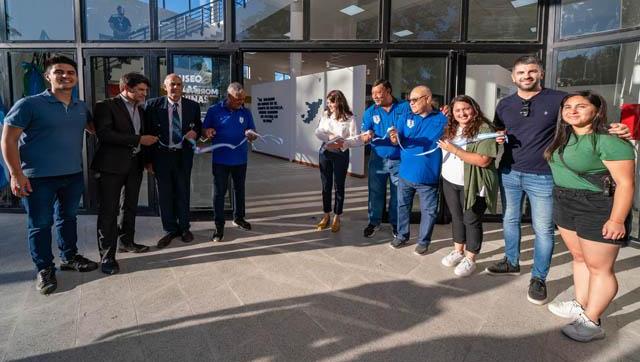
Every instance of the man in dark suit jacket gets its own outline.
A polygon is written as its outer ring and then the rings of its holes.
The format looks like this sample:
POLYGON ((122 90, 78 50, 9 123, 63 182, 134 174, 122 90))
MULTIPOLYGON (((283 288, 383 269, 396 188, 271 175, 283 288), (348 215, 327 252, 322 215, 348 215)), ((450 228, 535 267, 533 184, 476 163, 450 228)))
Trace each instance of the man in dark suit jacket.
POLYGON ((136 212, 138 204, 138 197, 143 174, 144 161, 143 156, 144 146, 149 146, 157 142, 157 137, 150 135, 144 135, 143 111, 141 106, 144 102, 150 83, 143 75, 136 73, 126 73, 120 80, 121 93, 117 96, 97 103, 94 110, 94 120, 99 146, 91 167, 95 172, 98 185, 99 209, 97 225, 97 231, 102 271, 107 274, 119 273, 119 266, 115 258, 118 238, 120 239, 120 252, 147 252, 148 247, 134 242, 136 212))
POLYGON ((179 236, 184 243, 193 241, 193 235, 190 231, 189 217, 190 207, 190 179, 193 161, 195 143, 202 130, 200 107, 197 102, 182 97, 183 91, 183 81, 177 74, 168 74, 165 79, 163 84, 168 96, 151 99, 146 102, 145 109, 145 133, 159 137, 159 142, 148 149, 148 159, 152 164, 147 169, 152 169, 155 174, 157 185, 161 218, 165 234, 157 243, 157 248, 164 248, 175 238, 179 236))

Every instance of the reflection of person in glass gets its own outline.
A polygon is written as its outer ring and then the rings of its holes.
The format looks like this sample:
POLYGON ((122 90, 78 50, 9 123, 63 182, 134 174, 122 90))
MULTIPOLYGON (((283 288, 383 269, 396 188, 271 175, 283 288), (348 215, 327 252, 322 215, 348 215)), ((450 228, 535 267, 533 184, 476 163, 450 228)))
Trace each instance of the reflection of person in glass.
POLYGON ((113 32, 113 39, 128 39, 131 31, 131 23, 129 19, 124 15, 125 12, 123 6, 117 6, 117 13, 111 16, 108 21, 109 25, 113 32))

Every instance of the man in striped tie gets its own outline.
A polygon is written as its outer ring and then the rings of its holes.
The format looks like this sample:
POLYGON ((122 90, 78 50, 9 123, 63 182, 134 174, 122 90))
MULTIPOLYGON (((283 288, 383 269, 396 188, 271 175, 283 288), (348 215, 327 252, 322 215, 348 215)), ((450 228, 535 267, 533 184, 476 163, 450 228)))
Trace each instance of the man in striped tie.
POLYGON ((190 179, 194 154, 193 144, 200 135, 202 127, 199 103, 183 97, 183 81, 177 74, 168 74, 162 84, 168 95, 146 101, 145 110, 145 130, 151 135, 157 136, 160 141, 149 149, 147 169, 155 173, 162 224, 165 234, 157 243, 157 248, 163 248, 169 245, 174 238, 180 237, 183 242, 191 242, 194 238, 190 230, 189 216, 190 206, 190 179))

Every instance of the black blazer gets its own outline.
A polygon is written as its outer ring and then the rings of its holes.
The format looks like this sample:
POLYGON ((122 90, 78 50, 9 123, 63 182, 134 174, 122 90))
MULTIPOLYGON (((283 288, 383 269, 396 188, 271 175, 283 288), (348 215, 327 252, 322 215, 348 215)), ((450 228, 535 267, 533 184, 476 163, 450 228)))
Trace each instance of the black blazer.
MULTIPOLYGON (((120 95, 97 103, 94 108, 94 121, 98 143, 98 149, 91 164, 91 168, 96 171, 118 174, 127 174, 133 166, 141 167, 145 157, 144 152, 144 146, 141 152, 143 153, 135 157, 134 152, 140 141, 140 135, 136 135, 133 124, 128 110, 120 95)), ((141 126, 140 134, 144 134, 144 116, 142 107, 139 106, 141 126)))
MULTIPOLYGON (((169 104, 167 96, 147 100, 145 104, 144 109, 145 134, 157 136, 161 142, 168 146, 169 142, 169 119, 168 114, 169 104)), ((193 129, 197 134, 200 138, 202 131, 202 126, 200 109, 200 105, 196 102, 183 97, 181 103, 182 135, 184 135, 193 129)), ((148 159, 151 160, 155 159, 156 152, 160 146, 160 142, 148 147, 148 159)), ((193 149, 191 145, 188 141, 183 141, 183 153, 193 156, 193 149)))

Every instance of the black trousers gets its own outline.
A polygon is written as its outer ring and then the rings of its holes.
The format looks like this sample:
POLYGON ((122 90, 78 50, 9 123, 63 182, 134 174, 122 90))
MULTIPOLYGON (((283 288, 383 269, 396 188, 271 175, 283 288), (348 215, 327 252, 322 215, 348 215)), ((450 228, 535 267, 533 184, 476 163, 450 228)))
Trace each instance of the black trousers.
POLYGON ((127 174, 96 173, 97 180, 98 202, 97 236, 100 255, 102 260, 115 259, 118 238, 123 245, 133 244, 135 229, 135 223, 140 187, 143 175, 142 162, 135 162, 127 174))
POLYGON ((225 223, 224 212, 224 200, 228 185, 228 181, 230 174, 233 182, 233 207, 234 205, 233 215, 234 219, 243 219, 245 216, 245 185, 247 164, 231 166, 213 163, 212 168, 214 187, 214 221, 217 227, 223 227, 225 223))
POLYGON ((189 217, 190 209, 190 181, 193 162, 193 153, 188 151, 178 150, 172 151, 168 149, 159 147, 153 163, 158 194, 161 219, 164 231, 168 233, 184 233, 190 229, 189 217))
POLYGON ((339 151, 335 152, 326 150, 319 153, 319 164, 322 186, 323 213, 327 213, 331 212, 331 196, 334 183, 335 183, 335 201, 333 210, 334 214, 339 215, 343 213, 343 208, 345 196, 345 183, 349 161, 349 152, 348 148, 345 152, 339 151))
POLYGON ((483 230, 481 218, 487 207, 484 197, 477 197, 475 204, 470 208, 464 211, 464 187, 453 184, 443 178, 443 196, 452 216, 452 231, 454 243, 466 244, 464 249, 476 255, 480 252, 483 238, 483 230))

